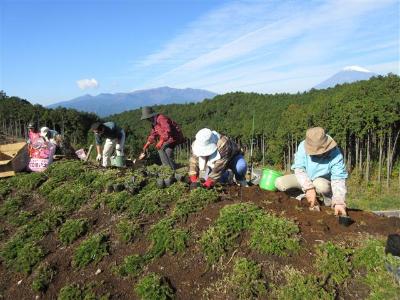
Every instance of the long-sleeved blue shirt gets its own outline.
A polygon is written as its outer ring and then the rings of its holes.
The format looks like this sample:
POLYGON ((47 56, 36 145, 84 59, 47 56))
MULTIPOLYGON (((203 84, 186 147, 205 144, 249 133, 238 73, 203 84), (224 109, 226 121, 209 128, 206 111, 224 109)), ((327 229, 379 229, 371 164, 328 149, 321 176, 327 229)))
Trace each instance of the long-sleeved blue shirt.
POLYGON ((312 156, 307 154, 305 150, 304 141, 299 144, 297 151, 295 155, 295 159, 294 163, 291 168, 292 170, 299 169, 303 169, 311 180, 314 180, 319 177, 325 178, 331 180, 347 179, 348 175, 346 168, 344 163, 343 156, 338 147, 334 148, 323 156, 312 156))

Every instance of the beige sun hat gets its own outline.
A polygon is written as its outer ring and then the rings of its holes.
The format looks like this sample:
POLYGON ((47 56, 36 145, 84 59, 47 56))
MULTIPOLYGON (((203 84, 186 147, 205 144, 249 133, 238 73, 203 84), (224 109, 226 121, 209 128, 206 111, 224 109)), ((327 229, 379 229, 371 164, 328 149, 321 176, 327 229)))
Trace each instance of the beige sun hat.
POLYGON ((309 155, 320 155, 329 151, 335 147, 337 146, 337 144, 330 136, 326 134, 324 129, 320 127, 315 127, 313 128, 309 128, 306 133, 305 146, 306 153, 309 155))
POLYGON ((193 154, 199 157, 204 156, 208 156, 214 153, 217 149, 217 143, 219 139, 219 134, 215 131, 213 131, 207 128, 202 128, 204 129, 199 130, 196 135, 195 140, 192 145, 193 154))

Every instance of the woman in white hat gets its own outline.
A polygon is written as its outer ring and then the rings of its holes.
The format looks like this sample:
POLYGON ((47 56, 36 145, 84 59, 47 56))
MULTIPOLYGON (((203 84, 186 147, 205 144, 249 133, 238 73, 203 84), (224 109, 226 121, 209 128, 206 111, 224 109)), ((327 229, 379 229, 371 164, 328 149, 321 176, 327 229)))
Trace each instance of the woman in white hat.
POLYGON ((347 192, 345 180, 347 179, 348 175, 343 159, 342 154, 337 146, 337 144, 330 136, 326 134, 323 128, 319 127, 315 127, 307 130, 306 135, 306 139, 299 144, 295 157, 295 161, 291 168, 295 173, 277 178, 275 183, 278 190, 282 191, 293 190, 297 190, 305 192, 305 196, 310 204, 310 210, 319 209, 317 199, 317 194, 322 195, 325 205, 332 206, 337 214, 346 215, 346 210, 345 197, 347 192))
POLYGON ((195 140, 192 145, 192 156, 189 162, 189 174, 192 188, 197 187, 200 171, 205 171, 206 177, 206 182, 202 185, 206 188, 210 188, 214 186, 216 182, 226 182, 228 178, 228 174, 227 170, 230 169, 234 172, 236 182, 243 186, 247 186, 247 182, 245 180, 245 175, 247 171, 247 164, 239 148, 236 143, 227 137, 207 128, 204 128, 197 132, 195 140))

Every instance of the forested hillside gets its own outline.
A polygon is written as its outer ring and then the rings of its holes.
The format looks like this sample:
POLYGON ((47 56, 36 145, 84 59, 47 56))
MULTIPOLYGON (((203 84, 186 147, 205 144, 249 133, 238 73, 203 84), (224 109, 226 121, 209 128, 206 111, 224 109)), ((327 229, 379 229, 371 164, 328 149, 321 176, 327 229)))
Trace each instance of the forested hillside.
POLYGON ((39 127, 45 126, 54 129, 68 137, 73 144, 78 145, 86 145, 88 142, 88 132, 91 124, 100 118, 94 114, 79 112, 77 110, 61 108, 53 109, 47 109, 40 105, 33 105, 26 100, 16 97, 8 97, 4 92, 0 92, 0 132, 9 136, 20 138, 26 138, 28 129, 26 128, 31 121, 39 127))
MULTIPOLYGON (((268 95, 236 92, 217 96, 212 100, 194 104, 180 105, 170 105, 155 107, 156 111, 164 113, 176 120, 181 125, 186 136, 192 139, 197 131, 203 127, 208 127, 238 139, 247 147, 251 142, 253 117, 255 121, 254 132, 254 139, 256 150, 256 158, 266 164, 279 164, 287 167, 293 159, 296 146, 304 137, 306 129, 311 126, 322 126, 339 144, 345 155, 349 168, 364 169, 366 178, 369 177, 372 161, 379 165, 378 176, 383 176, 383 172, 390 173, 399 157, 400 107, 400 76, 390 74, 388 75, 375 77, 367 81, 341 85, 325 90, 312 90, 305 93, 268 95)), ((128 143, 136 154, 139 151, 150 128, 149 123, 140 120, 141 110, 135 110, 109 117, 126 129, 129 134, 128 143)))

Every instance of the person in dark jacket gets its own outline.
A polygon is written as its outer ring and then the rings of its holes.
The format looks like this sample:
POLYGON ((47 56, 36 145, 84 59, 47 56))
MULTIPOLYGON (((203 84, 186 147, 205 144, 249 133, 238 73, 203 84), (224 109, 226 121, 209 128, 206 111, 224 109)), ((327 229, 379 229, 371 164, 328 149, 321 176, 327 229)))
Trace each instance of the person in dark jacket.
POLYGON ((185 139, 181 130, 180 126, 174 121, 168 117, 162 114, 154 112, 151 107, 143 107, 141 120, 147 120, 151 122, 152 129, 147 139, 146 143, 143 147, 143 151, 139 157, 139 159, 143 159, 146 155, 146 151, 151 144, 155 144, 155 146, 158 151, 161 161, 164 166, 168 166, 175 171, 175 165, 173 157, 174 148, 178 145, 183 143, 185 139))
POLYGON ((110 158, 113 153, 115 148, 116 156, 123 156, 125 140, 125 134, 124 130, 118 127, 114 122, 110 122, 102 123, 97 122, 91 125, 91 129, 95 135, 97 154, 96 161, 102 161, 103 168, 104 167, 110 166, 111 162, 110 158), (104 138, 106 139, 103 150, 102 152, 102 143, 104 138))

